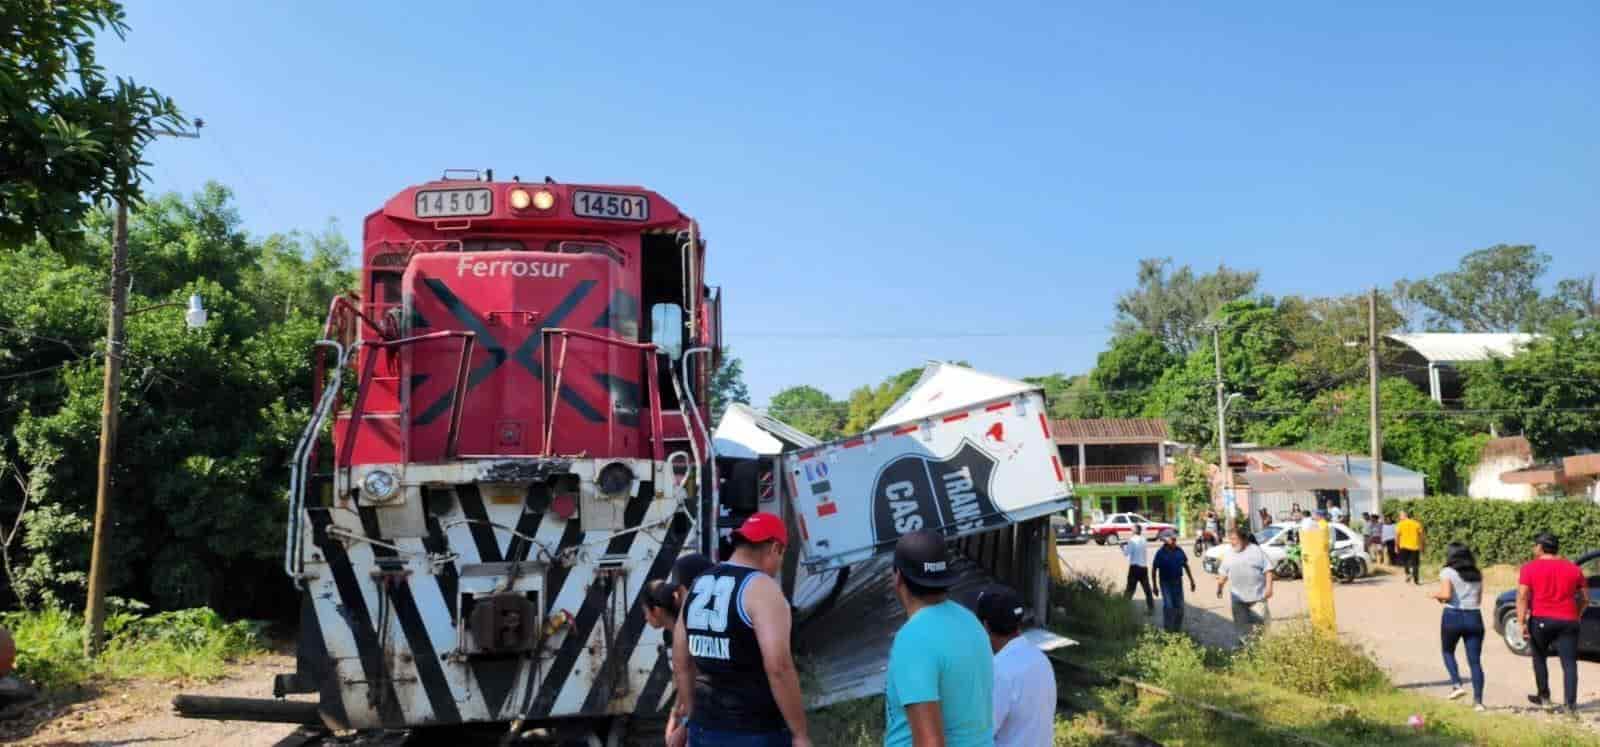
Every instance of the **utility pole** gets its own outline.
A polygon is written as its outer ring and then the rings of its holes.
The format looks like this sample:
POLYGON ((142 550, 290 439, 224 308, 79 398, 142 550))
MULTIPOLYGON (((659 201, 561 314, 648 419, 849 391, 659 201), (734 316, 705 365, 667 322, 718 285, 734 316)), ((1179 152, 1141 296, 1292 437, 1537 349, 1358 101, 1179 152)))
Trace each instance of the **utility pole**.
POLYGON ((1369 291, 1368 306, 1368 347, 1370 418, 1370 444, 1373 479, 1373 510, 1380 513, 1383 497, 1383 479, 1382 436, 1380 423, 1379 376, 1379 346, 1377 312, 1377 290, 1375 286, 1369 291))
MULTIPOLYGON (((101 431, 96 503, 85 616, 89 633, 85 641, 86 654, 92 657, 99 653, 104 637, 104 603, 107 566, 107 537, 109 530, 117 440, 119 428, 121 370, 125 349, 125 323, 128 283, 128 263, 127 231, 128 209, 126 199, 119 196, 116 201, 110 286, 111 294, 106 347, 101 431)), ((163 129, 156 134, 175 137, 198 138, 204 120, 196 119, 194 133, 163 129)))
POLYGON ((1232 498, 1233 484, 1232 473, 1228 463, 1228 441, 1225 415, 1226 410, 1225 386, 1223 381, 1220 351, 1220 323, 1212 325, 1215 370, 1215 386, 1218 426, 1217 430, 1219 453, 1219 464, 1221 471, 1225 501, 1226 525, 1231 528, 1235 523, 1234 517, 1236 513, 1232 498))

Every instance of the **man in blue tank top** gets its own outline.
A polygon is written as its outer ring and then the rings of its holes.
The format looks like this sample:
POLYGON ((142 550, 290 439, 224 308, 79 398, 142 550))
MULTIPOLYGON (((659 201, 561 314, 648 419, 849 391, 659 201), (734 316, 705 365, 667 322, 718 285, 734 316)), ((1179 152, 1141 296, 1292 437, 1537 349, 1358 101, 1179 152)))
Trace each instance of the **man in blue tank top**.
POLYGON ((993 747, 993 660, 988 633, 973 613, 947 597, 957 578, 942 535, 926 530, 901 536, 896 545, 894 559, 895 590, 909 618, 896 635, 891 648, 885 693, 886 721, 885 746, 894 747, 937 743, 949 747, 993 747))
POLYGON ((696 747, 810 747, 803 701, 790 647, 791 609, 774 577, 780 570, 788 539, 786 525, 774 514, 759 512, 749 517, 732 535, 733 552, 727 561, 700 573, 692 583, 675 628, 673 651, 677 700, 672 717, 688 719, 688 743, 696 747))

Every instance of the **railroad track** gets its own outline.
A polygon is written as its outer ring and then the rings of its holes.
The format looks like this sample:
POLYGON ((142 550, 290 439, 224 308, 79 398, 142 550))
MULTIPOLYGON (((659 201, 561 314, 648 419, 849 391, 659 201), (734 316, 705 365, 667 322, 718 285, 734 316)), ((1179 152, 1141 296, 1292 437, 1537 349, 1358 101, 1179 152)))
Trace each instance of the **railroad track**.
POLYGON ((422 729, 354 732, 350 734, 336 734, 319 726, 303 726, 273 747, 591 747, 643 747, 660 744, 664 722, 657 719, 604 719, 600 720, 575 720, 565 729, 557 727, 534 729, 513 738, 503 726, 469 726, 422 729))

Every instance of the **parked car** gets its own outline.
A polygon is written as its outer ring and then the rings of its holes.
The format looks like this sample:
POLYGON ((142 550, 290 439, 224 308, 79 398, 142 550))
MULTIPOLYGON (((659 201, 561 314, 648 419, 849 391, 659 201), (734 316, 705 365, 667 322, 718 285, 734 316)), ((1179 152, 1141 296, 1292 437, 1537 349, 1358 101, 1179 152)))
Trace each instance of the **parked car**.
POLYGON ((1089 541, 1089 535, 1080 526, 1070 521, 1066 516, 1056 515, 1051 517, 1051 528, 1057 544, 1075 545, 1084 544, 1089 541))
MULTIPOLYGON (((1600 550, 1595 550, 1579 557, 1576 561, 1585 575, 1589 602, 1583 613, 1580 624, 1579 646, 1580 652, 1600 655, 1600 550)), ((1496 600, 1493 621, 1495 632, 1500 635, 1508 648, 1515 654, 1522 656, 1530 655, 1530 644, 1522 637, 1522 628, 1516 617, 1516 589, 1503 592, 1496 600)))
POLYGON ((1104 521, 1091 525, 1090 533, 1095 543, 1103 545, 1109 542, 1115 544, 1123 541, 1137 532, 1152 540, 1164 529, 1176 529, 1175 525, 1159 522, 1154 522, 1138 514, 1132 513, 1116 513, 1107 517, 1104 521))
MULTIPOLYGON (((1285 521, 1269 525, 1256 533, 1257 541, 1276 571, 1290 558, 1290 548, 1298 542, 1298 524, 1285 521)), ((1360 576, 1367 576, 1373 560, 1365 551, 1363 538, 1343 523, 1329 523, 1333 536, 1332 554, 1337 555, 1354 555, 1360 562, 1360 576)), ((1202 558, 1202 569, 1215 575, 1227 556, 1233 552, 1231 544, 1224 543, 1207 551, 1202 558)), ((1297 576, 1299 568, 1295 568, 1289 576, 1297 576)))

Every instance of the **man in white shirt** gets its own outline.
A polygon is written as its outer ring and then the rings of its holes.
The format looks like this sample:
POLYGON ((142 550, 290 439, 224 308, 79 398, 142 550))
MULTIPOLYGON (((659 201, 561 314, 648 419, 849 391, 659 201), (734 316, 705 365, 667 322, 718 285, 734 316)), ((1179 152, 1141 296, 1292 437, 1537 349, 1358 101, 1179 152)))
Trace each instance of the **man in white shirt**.
POLYGON ((1132 599, 1136 585, 1142 586, 1147 608, 1147 614, 1154 614, 1154 602, 1147 559, 1147 544, 1143 534, 1143 527, 1138 525, 1125 541, 1123 552, 1129 563, 1125 592, 1125 598, 1132 599))
POLYGON ((1056 696, 1056 685, 1053 669, 1044 654, 1019 634, 1023 613, 1023 603, 1014 591, 1004 586, 992 586, 979 593, 976 606, 977 616, 987 630, 994 654, 993 718, 995 747, 1035 747, 1052 744, 1056 696))

